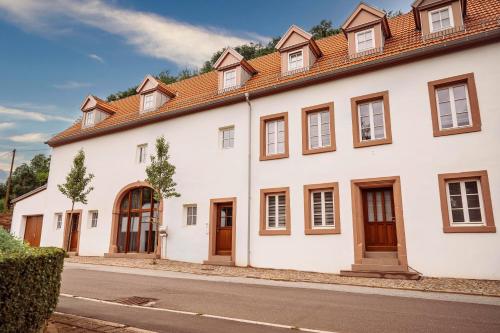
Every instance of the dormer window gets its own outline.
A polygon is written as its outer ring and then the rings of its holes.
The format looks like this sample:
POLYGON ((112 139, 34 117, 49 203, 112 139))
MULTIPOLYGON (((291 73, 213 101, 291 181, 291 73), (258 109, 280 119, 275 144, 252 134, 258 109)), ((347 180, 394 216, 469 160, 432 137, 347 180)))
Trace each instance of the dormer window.
POLYGON ((304 67, 303 60, 303 52, 304 51, 300 50, 299 51, 291 52, 288 55, 288 70, 291 71, 303 68, 304 67))
POLYGON ((369 50, 375 48, 374 37, 374 29, 372 28, 373 29, 364 30, 356 33, 355 37, 356 41, 356 52, 361 52, 369 50))
POLYGON ((94 113, 93 111, 89 111, 84 113, 84 127, 94 126, 94 113))
POLYGON ((447 29, 453 27, 453 18, 451 5, 447 7, 443 8, 436 9, 438 10, 429 11, 429 20, 431 23, 430 28, 431 26, 431 32, 436 32, 447 29))
POLYGON ((101 122, 107 118, 112 115, 117 111, 116 107, 112 104, 104 101, 92 95, 88 95, 85 99, 81 106, 81 111, 83 112, 83 116, 81 124, 81 128, 86 128, 91 127, 101 122))
POLYGON ((149 94, 144 95, 143 102, 143 109, 144 111, 148 111, 153 109, 155 105, 155 97, 153 93, 149 93, 149 94))
POLYGON ((236 69, 231 69, 233 70, 228 70, 224 72, 224 86, 223 84, 224 89, 225 89, 237 86, 236 85, 236 69))

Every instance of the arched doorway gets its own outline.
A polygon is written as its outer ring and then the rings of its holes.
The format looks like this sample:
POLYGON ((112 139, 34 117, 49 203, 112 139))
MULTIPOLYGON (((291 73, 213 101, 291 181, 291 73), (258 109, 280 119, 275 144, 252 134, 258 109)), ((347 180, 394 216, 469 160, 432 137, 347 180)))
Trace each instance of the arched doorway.
POLYGON ((113 217, 111 233, 110 252, 105 256, 142 256, 149 257, 159 253, 156 248, 158 233, 156 224, 152 223, 152 217, 156 217, 158 206, 160 211, 160 224, 162 217, 162 202, 158 203, 154 198, 152 188, 145 182, 139 181, 126 186, 120 191, 115 200, 113 212, 113 217))
POLYGON ((157 225, 153 223, 151 217, 156 217, 157 211, 156 211, 158 203, 154 198, 152 189, 148 187, 140 187, 129 190, 123 197, 120 204, 120 215, 118 229, 117 242, 118 252, 125 253, 154 253, 156 248, 157 225))

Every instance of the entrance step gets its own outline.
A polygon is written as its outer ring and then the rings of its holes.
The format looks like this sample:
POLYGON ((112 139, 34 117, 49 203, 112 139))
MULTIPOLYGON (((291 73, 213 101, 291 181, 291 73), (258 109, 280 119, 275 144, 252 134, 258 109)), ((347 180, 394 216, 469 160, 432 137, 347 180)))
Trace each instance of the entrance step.
POLYGON ((394 272, 372 271, 355 271, 341 270, 340 273, 341 276, 352 277, 380 278, 393 279, 418 280, 422 277, 420 273, 414 272, 394 272))
POLYGON ((396 258, 385 257, 382 257, 378 258, 363 258, 361 262, 364 265, 399 265, 399 260, 396 258))
POLYGON ((366 251, 365 254, 365 258, 397 258, 397 252, 395 251, 366 251))
POLYGON ((353 264, 352 267, 352 271, 356 271, 383 272, 405 272, 406 270, 403 266, 396 264, 396 265, 374 264, 353 264))

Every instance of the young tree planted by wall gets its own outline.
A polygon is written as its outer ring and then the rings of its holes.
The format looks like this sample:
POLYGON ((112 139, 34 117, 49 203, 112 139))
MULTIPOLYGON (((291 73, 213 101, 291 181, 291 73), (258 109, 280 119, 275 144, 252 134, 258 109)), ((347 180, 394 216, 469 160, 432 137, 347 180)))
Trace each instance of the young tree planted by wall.
POLYGON ((70 236, 72 231, 72 226, 73 212, 75 203, 87 204, 87 195, 94 189, 90 184, 94 176, 93 174, 87 174, 87 170, 85 164, 85 154, 83 150, 80 150, 74 158, 72 167, 66 178, 66 183, 57 185, 60 192, 70 199, 72 204, 70 212, 68 234, 66 248, 68 251, 69 249, 70 236))
MULTIPOLYGON (((169 144, 163 136, 156 138, 155 153, 150 156, 151 163, 146 168, 147 181, 153 189, 154 193, 154 199, 158 202, 152 221, 156 226, 156 249, 158 249, 159 241, 159 228, 161 224, 160 211, 160 204, 162 199, 167 199, 171 197, 180 197, 175 188, 177 184, 174 182, 173 177, 175 174, 175 166, 169 162, 169 144)), ((156 262, 156 254, 153 260, 154 265, 156 262)))

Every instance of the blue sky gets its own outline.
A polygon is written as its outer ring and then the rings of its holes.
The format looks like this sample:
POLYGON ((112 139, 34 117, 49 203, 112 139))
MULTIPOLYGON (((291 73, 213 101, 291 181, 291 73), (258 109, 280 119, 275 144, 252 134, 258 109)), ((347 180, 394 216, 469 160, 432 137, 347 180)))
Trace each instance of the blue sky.
MULTIPOLYGON (((193 0, 176 1, 132 0, 113 1, 93 0, 0 0, 0 71, 2 78, 0 93, 0 181, 8 164, 8 151, 15 148, 19 151, 16 165, 28 160, 36 153, 51 153, 43 142, 52 135, 66 128, 80 116, 80 105, 86 95, 91 93, 103 98, 112 93, 140 83, 146 74, 169 70, 173 73, 187 67, 198 68, 213 52, 226 46, 233 46, 252 41, 265 41, 272 37, 282 35, 292 23, 307 29, 324 19, 332 20, 334 26, 340 26, 360 1, 354 0, 327 0, 305 1, 293 0, 213 1, 193 0)), ((368 2, 380 8, 409 12, 411 0, 372 0, 368 2)))

